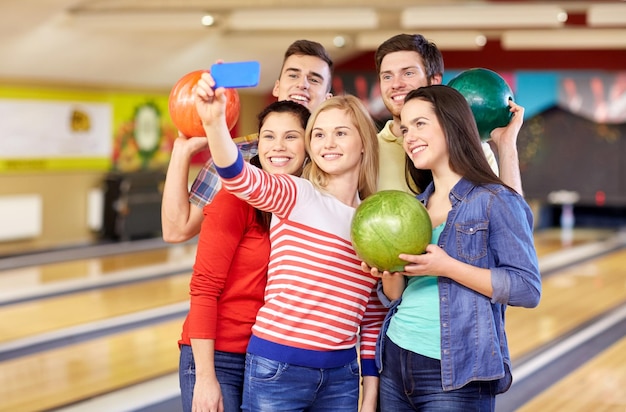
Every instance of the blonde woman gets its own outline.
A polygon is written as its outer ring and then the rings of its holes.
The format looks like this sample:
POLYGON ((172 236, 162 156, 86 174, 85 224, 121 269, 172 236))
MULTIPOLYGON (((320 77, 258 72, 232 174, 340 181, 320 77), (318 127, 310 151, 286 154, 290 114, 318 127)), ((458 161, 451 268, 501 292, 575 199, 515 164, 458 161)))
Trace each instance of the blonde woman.
POLYGON ((324 101, 312 114, 305 133, 305 144, 312 163, 305 167, 302 178, 286 175, 271 175, 247 165, 229 135, 224 116, 225 98, 223 88, 213 89, 214 83, 210 73, 205 73, 196 88, 196 105, 207 135, 210 149, 224 188, 258 208, 273 213, 270 231, 271 249, 265 300, 256 318, 247 352, 242 409, 248 411, 358 411, 359 369, 356 344, 360 343, 361 373, 364 378, 362 411, 374 411, 376 407, 378 380, 374 359, 376 338, 386 313, 375 291, 376 277, 363 272, 350 240, 350 225, 355 209, 364 198, 375 192, 377 182, 378 152, 375 126, 363 104, 354 96, 337 96, 324 101))

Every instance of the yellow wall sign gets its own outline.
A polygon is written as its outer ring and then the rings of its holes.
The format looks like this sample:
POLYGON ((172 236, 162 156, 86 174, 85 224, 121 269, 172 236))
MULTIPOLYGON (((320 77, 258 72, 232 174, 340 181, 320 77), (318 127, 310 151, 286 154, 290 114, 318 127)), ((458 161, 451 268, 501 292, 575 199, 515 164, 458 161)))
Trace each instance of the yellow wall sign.
POLYGON ((59 170, 92 170, 107 171, 113 169, 128 171, 149 168, 161 168, 167 166, 172 145, 177 133, 167 114, 167 95, 70 91, 21 87, 0 86, 0 172, 17 172, 59 170))

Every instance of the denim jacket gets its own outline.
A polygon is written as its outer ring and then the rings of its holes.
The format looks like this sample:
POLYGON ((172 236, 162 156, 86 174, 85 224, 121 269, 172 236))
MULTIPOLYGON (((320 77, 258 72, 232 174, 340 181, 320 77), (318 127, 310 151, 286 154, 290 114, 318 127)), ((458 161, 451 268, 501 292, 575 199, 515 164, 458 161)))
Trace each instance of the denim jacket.
MULTIPOLYGON (((457 389, 474 380, 496 380, 496 393, 505 392, 512 385, 511 363, 505 330, 505 311, 507 305, 527 307, 531 308, 538 305, 541 293, 541 280, 532 232, 533 220, 530 208, 522 197, 500 185, 477 186, 462 178, 449 193, 452 206, 438 244, 449 256, 472 265, 491 270, 493 294, 491 299, 445 277, 438 277, 440 303, 441 361, 442 382, 444 390, 457 389)), ((402 299, 391 302, 382 294, 382 286, 379 281, 379 295, 383 303, 390 308, 377 343, 377 366, 382 373, 382 354, 384 340, 389 323, 402 299)), ((417 198, 426 204, 434 189, 433 183, 417 198)))

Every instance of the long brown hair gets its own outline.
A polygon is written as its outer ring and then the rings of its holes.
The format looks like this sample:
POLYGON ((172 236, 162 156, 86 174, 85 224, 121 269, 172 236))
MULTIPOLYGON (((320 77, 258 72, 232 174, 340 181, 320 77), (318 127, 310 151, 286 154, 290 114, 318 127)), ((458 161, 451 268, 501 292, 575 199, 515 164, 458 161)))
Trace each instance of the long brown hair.
MULTIPOLYGON (((421 87, 408 93, 405 99, 405 103, 413 99, 419 99, 431 103, 432 107, 444 133, 449 153, 450 168, 456 173, 475 184, 501 184, 514 191, 508 186, 494 173, 489 164, 484 153, 475 120, 471 110, 464 96, 454 88, 443 85, 430 85, 432 86, 421 87)), ((419 190, 423 191, 433 179, 431 171, 416 169, 411 161, 407 161, 407 174, 418 184, 419 190)))

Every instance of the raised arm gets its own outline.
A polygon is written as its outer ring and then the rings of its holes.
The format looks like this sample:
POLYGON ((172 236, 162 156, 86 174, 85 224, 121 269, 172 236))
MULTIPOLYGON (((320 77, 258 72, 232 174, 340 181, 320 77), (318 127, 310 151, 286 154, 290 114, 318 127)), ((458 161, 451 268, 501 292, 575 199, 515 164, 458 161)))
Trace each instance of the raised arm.
MULTIPOLYGON (((166 178, 163 196, 162 213, 162 230, 164 240, 171 243, 185 242, 199 233, 202 222, 202 208, 211 203, 221 187, 220 181, 212 159, 208 160, 197 175, 189 193, 187 193, 187 178, 190 158, 201 149, 207 149, 207 139, 203 137, 195 137, 187 139, 180 137, 175 142, 166 178)), ((257 154, 258 133, 233 138, 243 156, 244 160, 248 161, 257 154)))
POLYGON ((215 83, 209 72, 203 74, 196 87, 196 108, 204 127, 214 163, 218 167, 226 167, 234 164, 239 155, 239 150, 235 142, 231 139, 225 116, 226 97, 224 88, 218 88, 214 90, 215 83))
POLYGON ((501 180, 523 196, 523 192, 517 146, 517 138, 523 123, 524 112, 524 108, 511 101, 509 103, 513 117, 507 126, 501 128, 497 128, 492 131, 490 136, 492 141, 495 143, 498 155, 499 167, 499 175, 501 180))
POLYGON ((192 206, 189 201, 188 182, 190 159, 194 154, 207 147, 206 139, 199 137, 189 138, 180 137, 175 140, 167 172, 164 186, 161 210, 162 234, 164 241, 172 243, 183 242, 193 237, 199 233, 203 217, 203 213, 200 207, 192 206))

